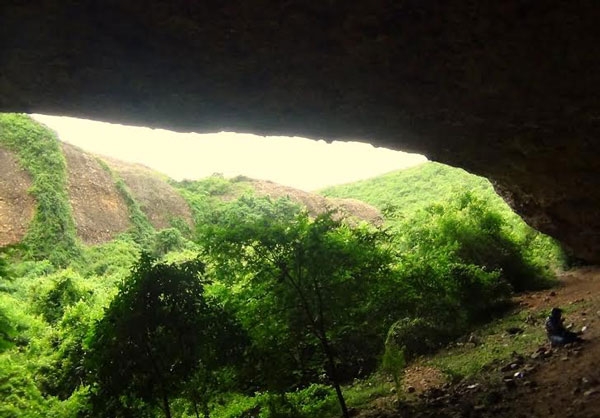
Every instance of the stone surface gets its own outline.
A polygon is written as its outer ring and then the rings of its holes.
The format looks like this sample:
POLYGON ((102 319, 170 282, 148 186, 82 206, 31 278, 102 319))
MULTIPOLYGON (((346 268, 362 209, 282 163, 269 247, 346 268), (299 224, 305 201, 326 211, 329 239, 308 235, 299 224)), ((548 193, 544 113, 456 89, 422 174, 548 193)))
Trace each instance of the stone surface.
POLYGON ((33 197, 29 194, 29 190, 32 184, 31 178, 28 172, 21 167, 15 154, 4 147, 0 146, 0 246, 15 244, 22 240, 34 215, 35 201, 33 197))
POLYGON ((78 237, 86 244, 97 244, 109 241, 114 238, 120 233, 124 232, 131 226, 127 204, 118 191, 110 174, 101 165, 95 157, 69 144, 62 143, 62 150, 65 157, 67 169, 67 188, 78 237))
POLYGON ((35 0, 27 2, 8 0, 0 4, 0 110, 60 114, 141 125, 205 132, 225 130, 334 139, 359 139, 383 146, 421 152, 432 158, 491 178, 496 188, 531 225, 559 239, 580 258, 600 263, 600 158, 600 54, 596 53, 600 40, 600 8, 595 0, 572 2, 421 0, 331 0, 318 2, 310 0, 265 1, 117 0, 35 0))

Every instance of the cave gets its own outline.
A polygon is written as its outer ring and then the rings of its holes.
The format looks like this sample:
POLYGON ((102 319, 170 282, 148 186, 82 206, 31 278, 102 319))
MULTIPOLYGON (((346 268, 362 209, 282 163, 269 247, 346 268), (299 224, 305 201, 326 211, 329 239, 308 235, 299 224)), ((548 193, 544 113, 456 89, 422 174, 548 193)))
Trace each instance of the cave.
POLYGON ((576 257, 589 263, 600 263, 600 144, 598 138, 600 131, 600 4, 593 0, 570 2, 430 0, 372 0, 201 1, 187 0, 37 0, 26 2, 7 0, 0 7, 0 111, 63 115, 182 131, 213 132, 222 130, 263 134, 367 141, 375 145, 421 153, 434 160, 460 167, 490 179, 498 191, 529 224, 559 240, 576 257))

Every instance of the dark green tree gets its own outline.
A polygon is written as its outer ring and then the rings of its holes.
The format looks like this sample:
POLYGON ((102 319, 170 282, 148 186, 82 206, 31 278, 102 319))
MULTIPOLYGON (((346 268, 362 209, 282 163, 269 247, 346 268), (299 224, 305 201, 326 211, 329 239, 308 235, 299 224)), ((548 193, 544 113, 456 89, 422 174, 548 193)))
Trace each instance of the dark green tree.
MULTIPOLYGON (((274 307, 298 345, 314 341, 320 349, 326 373, 337 394, 343 416, 348 418, 348 412, 340 386, 339 361, 339 343, 361 327, 365 330, 365 306, 374 283, 389 274, 392 256, 386 245, 388 241, 385 232, 364 226, 351 228, 330 212, 311 219, 307 213, 284 201, 271 203, 267 200, 246 198, 219 214, 220 223, 206 229, 205 245, 216 260, 223 277, 234 275, 240 280, 250 278, 251 284, 265 291, 261 304, 274 307)), ((260 317, 260 310, 245 313, 260 317)))
POLYGON ((32 306, 35 313, 42 315, 47 322, 54 324, 58 322, 63 316, 66 309, 81 300, 85 300, 91 296, 91 290, 87 289, 85 285, 77 273, 69 269, 56 274, 52 279, 35 288, 32 297, 32 306))
POLYGON ((220 307, 210 303, 204 296, 204 286, 207 282, 204 266, 199 260, 178 265, 158 263, 144 253, 132 271, 131 277, 123 283, 102 319, 97 323, 88 343, 89 347, 86 363, 92 388, 92 402, 95 410, 106 415, 117 416, 140 416, 156 405, 162 409, 166 417, 171 417, 170 398, 185 395, 187 382, 204 368, 205 374, 222 365, 223 359, 239 353, 240 341, 233 336, 240 336, 239 329, 220 307))
POLYGON ((154 236, 153 252, 158 258, 166 254, 170 251, 176 250, 180 250, 184 247, 185 241, 183 236, 179 229, 175 228, 166 228, 156 233, 155 238, 154 236))
MULTIPOLYGON (((13 340, 17 333, 16 329, 8 315, 6 314, 5 309, 0 309, 0 353, 12 345, 13 340)), ((4 248, 0 248, 0 292, 6 291, 8 282, 11 280, 10 267, 6 257, 4 248)))

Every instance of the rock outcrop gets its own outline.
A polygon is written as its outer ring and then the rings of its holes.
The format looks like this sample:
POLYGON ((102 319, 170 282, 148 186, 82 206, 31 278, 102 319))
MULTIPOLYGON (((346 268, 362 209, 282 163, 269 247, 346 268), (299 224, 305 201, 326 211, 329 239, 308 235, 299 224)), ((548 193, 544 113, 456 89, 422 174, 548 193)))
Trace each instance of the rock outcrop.
MULTIPOLYGON (((88 246, 109 241, 132 227, 126 192, 134 200, 156 230, 172 227, 173 221, 184 222, 192 231, 194 227, 193 215, 188 203, 170 183, 167 177, 142 165, 123 162, 109 157, 95 156, 67 143, 61 143, 67 170, 67 191, 78 238, 88 246), (122 180, 127 190, 120 190, 116 183, 122 180)), ((19 243, 27 233, 29 224, 34 215, 36 203, 29 191, 31 180, 26 170, 22 169, 15 155, 0 146, 0 246, 19 243)), ((258 196, 269 196, 275 199, 287 197, 304 206, 313 215, 332 209, 338 210, 340 214, 351 219, 378 224, 384 222, 380 212, 371 205, 352 199, 332 199, 267 181, 248 179, 238 180, 245 182, 248 190, 253 190, 258 196)), ((240 195, 223 196, 223 200, 230 200, 240 195)))
POLYGON ((32 184, 30 176, 25 170, 21 168, 16 157, 12 152, 0 147, 0 246, 4 246, 20 242, 26 234, 28 226, 32 219, 34 214, 35 202, 32 196, 27 193, 32 184))
POLYGON ((570 2, 430 0, 230 1, 151 0, 8 1, 0 5, 0 110, 63 114, 118 122, 204 132, 224 130, 335 139, 361 139, 377 145, 425 153, 428 157, 489 177, 516 210, 535 227, 556 237, 579 257, 600 263, 600 159, 600 53, 600 6, 593 0, 570 2))
POLYGON ((87 244, 95 244, 105 242, 110 240, 120 233, 124 232, 131 226, 127 204, 117 189, 110 173, 104 169, 95 157, 69 144, 61 143, 67 166, 67 186, 74 220, 78 236, 87 244))

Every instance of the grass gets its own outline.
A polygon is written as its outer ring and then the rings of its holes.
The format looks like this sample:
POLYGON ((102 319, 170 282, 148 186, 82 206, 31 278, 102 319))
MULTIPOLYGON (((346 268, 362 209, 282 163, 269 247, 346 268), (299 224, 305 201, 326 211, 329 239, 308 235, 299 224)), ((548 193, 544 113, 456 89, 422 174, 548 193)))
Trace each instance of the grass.
MULTIPOLYGON (((434 367, 442 371, 452 383, 465 379, 470 380, 488 380, 494 377, 495 373, 488 373, 513 358, 515 352, 524 355, 532 353, 540 346, 547 342, 543 324, 547 313, 541 312, 534 314, 526 310, 517 312, 515 311, 480 328, 475 333, 478 344, 456 342, 447 348, 428 356, 416 359, 409 367, 419 365, 434 367), (524 330, 521 334, 511 335, 506 331, 514 326, 524 330), (538 322, 530 324, 525 321, 529 317, 538 322)), ((343 389, 349 406, 359 409, 367 408, 376 399, 389 397, 394 386, 390 377, 384 374, 377 373, 364 380, 356 381, 352 385, 343 389)), ((405 393, 399 393, 399 398, 409 399, 405 393)), ((575 307, 570 307, 565 309, 566 314, 575 307)))
MULTIPOLYGON (((544 311, 533 312, 528 310, 514 312, 480 328, 477 332, 478 344, 474 346, 468 343, 450 348, 422 360, 425 364, 439 368, 443 372, 452 380, 465 378, 469 379, 477 376, 499 363, 504 363, 513 357, 513 353, 525 354, 532 353, 542 345, 547 344, 547 339, 544 325, 548 312, 544 311), (509 335, 506 330, 514 327, 522 329, 524 333, 509 335), (535 323, 526 322, 528 317, 535 323)), ((582 301, 564 307, 563 309, 568 319, 568 314, 586 307, 590 302, 582 301)))
POLYGON ((513 353, 526 353, 535 349, 546 342, 546 337, 543 325, 545 313, 535 317, 537 324, 531 325, 525 322, 528 314, 526 310, 497 320, 480 329, 476 334, 477 344, 467 343, 447 349, 430 358, 424 360, 425 364, 439 368, 443 372, 452 380, 457 380, 474 377, 491 366, 510 359, 513 353), (523 333, 511 335, 505 330, 515 327, 522 329, 523 333))
POLYGON ((388 396, 393 392, 394 384, 385 375, 376 373, 364 380, 358 380, 352 385, 343 389, 344 396, 349 407, 360 409, 367 407, 370 403, 376 399, 388 396))

